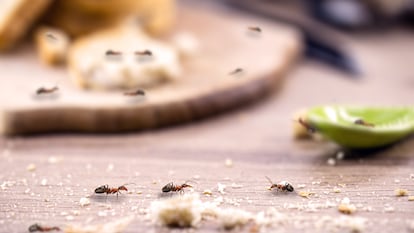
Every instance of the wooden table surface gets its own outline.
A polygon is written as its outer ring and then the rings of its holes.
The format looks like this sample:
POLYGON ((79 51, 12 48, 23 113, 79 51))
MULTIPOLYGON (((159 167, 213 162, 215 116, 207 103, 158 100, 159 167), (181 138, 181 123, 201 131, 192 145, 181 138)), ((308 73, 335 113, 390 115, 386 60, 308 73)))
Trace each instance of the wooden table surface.
MULTIPOLYGON (((337 161, 334 166, 327 164, 328 158, 335 158, 340 148, 330 142, 294 141, 291 136, 292 113, 298 109, 319 104, 345 103, 350 104, 407 105, 413 103, 414 81, 414 40, 413 33, 402 29, 394 29, 382 34, 361 34, 348 38, 348 46, 363 68, 364 74, 360 80, 353 80, 330 68, 312 61, 301 61, 288 75, 278 93, 263 101, 236 111, 194 123, 151 131, 127 134, 95 135, 64 134, 6 138, 0 138, 0 232, 26 232, 28 226, 36 222, 52 225, 99 223, 134 215, 135 219, 126 232, 169 232, 169 230, 153 225, 143 214, 153 200, 157 200, 162 186, 171 181, 180 182, 191 179, 196 181, 195 192, 201 192, 205 189, 213 190, 213 197, 201 196, 202 200, 211 200, 220 196, 224 197, 223 207, 232 206, 256 213, 273 206, 283 217, 283 221, 267 231, 274 232, 349 232, 356 228, 364 232, 405 232, 414 231, 414 201, 408 201, 408 197, 395 197, 394 190, 398 188, 406 189, 414 196, 414 141, 412 137, 384 150, 373 152, 345 152, 345 158, 337 161), (132 192, 117 196, 92 196, 90 206, 79 207, 80 198, 92 194, 95 188, 104 184, 115 186, 130 182, 136 183, 128 185, 132 192), (298 191, 309 190, 317 194, 307 199, 303 198, 294 193, 277 193, 266 190, 268 183, 264 177, 269 175, 274 181, 289 180, 298 191), (339 213, 336 206, 346 197, 357 207, 357 211, 349 216, 339 213), (217 192, 217 183, 227 184, 224 195, 217 192), (233 167, 225 166, 225 159, 233 160, 233 167), (27 171, 28 164, 35 164, 35 171, 27 171), (232 188, 232 183, 241 184, 242 188, 232 188)), ((204 222, 193 232, 207 232, 222 231, 216 223, 204 222)))

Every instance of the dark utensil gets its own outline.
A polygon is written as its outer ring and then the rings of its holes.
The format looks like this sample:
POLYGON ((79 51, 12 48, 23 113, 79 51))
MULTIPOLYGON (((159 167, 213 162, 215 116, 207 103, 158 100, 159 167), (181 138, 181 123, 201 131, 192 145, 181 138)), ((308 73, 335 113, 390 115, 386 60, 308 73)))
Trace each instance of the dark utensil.
POLYGON ((292 4, 292 1, 282 1, 282 3, 277 2, 268 0, 255 1, 243 0, 226 0, 229 5, 269 18, 277 20, 297 27, 303 34, 303 42, 305 46, 305 55, 309 58, 316 59, 347 73, 351 77, 358 77, 361 73, 360 68, 351 55, 346 52, 344 48, 340 47, 339 44, 343 44, 341 39, 337 32, 317 22, 307 15, 304 9, 299 7, 304 5, 302 4, 292 4))

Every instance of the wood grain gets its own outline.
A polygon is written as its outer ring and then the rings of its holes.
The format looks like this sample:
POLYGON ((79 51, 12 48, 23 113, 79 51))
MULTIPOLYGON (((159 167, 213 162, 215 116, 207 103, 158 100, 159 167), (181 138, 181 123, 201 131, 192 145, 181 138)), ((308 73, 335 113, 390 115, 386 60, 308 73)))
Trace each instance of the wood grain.
POLYGON ((148 89, 145 100, 132 102, 130 97, 123 96, 121 91, 108 93, 78 90, 68 80, 64 68, 53 70, 42 68, 35 59, 31 48, 26 48, 12 57, 0 57, 0 66, 12 67, 3 71, 4 76, 9 77, 7 86, 0 86, 0 92, 5 93, 0 100, 0 132, 7 135, 63 131, 82 132, 114 132, 138 130, 166 126, 191 121, 251 103, 271 92, 298 55, 300 48, 299 37, 295 31, 281 26, 274 26, 262 21, 254 20, 266 30, 260 36, 251 36, 246 31, 252 20, 216 10, 213 14, 206 9, 182 7, 178 15, 177 31, 188 31, 201 41, 200 51, 193 57, 184 61, 183 77, 179 81, 166 84, 156 88, 148 89), (40 86, 52 86, 58 83, 60 88, 59 93, 55 96, 41 98, 33 96, 33 92, 40 86), (240 76, 232 76, 228 73, 240 66, 245 70, 245 74, 240 76), (16 68, 20 66, 24 66, 24 71, 16 68))
MULTIPOLYGON (((0 189, 0 232, 27 232, 27 227, 36 222, 52 225, 64 226, 68 224, 101 223, 132 215, 136 218, 125 232, 184 232, 180 230, 156 227, 141 214, 140 209, 148 208, 151 202, 158 199, 162 186, 171 181, 181 182, 199 175, 194 191, 213 190, 213 197, 201 197, 207 201, 221 196, 240 204, 239 208, 256 213, 272 206, 284 216, 284 220, 264 232, 353 232, 348 225, 340 226, 341 220, 347 217, 337 211, 335 206, 325 208, 327 202, 337 204, 346 196, 358 209, 350 218, 361 218, 365 220, 363 232, 411 232, 414 212, 414 202, 409 202, 406 197, 395 197, 394 190, 398 188, 408 189, 410 195, 414 195, 414 181, 412 177, 414 164, 414 138, 410 137, 394 146, 377 151, 346 152, 344 160, 337 160, 335 166, 327 165, 327 159, 336 157, 336 152, 341 149, 329 142, 295 141, 291 138, 291 118, 294 111, 304 107, 327 103, 393 105, 411 105, 414 86, 412 63, 414 55, 410 49, 414 47, 412 32, 400 29, 394 29, 384 34, 366 34, 356 35, 348 40, 349 49, 364 69, 364 76, 360 81, 352 80, 330 68, 315 62, 304 61, 296 69, 291 71, 279 92, 262 102, 224 115, 174 127, 128 134, 85 135, 81 134, 55 134, 25 137, 0 137, 0 185, 10 180, 12 185, 0 189), (91 198, 91 205, 81 208, 78 204, 81 197, 92 193, 95 188, 104 184, 115 186, 129 182, 138 184, 128 186, 134 193, 120 195, 118 199, 114 196, 98 196, 91 198), (298 190, 311 190, 320 196, 305 199, 293 194, 272 193, 265 189, 269 186, 264 175, 271 177, 274 181, 287 180, 298 190), (216 191, 218 182, 228 185, 223 196, 216 191), (225 167, 224 162, 227 157, 233 159, 233 167, 225 167), (37 166, 34 172, 27 171, 26 167, 32 163, 37 166), (230 188, 233 182, 244 186, 239 189, 230 188), (58 163, 49 163, 50 157, 61 159, 58 163), (45 186, 41 185, 42 179, 48 179, 45 186), (333 192, 336 185, 341 192, 333 192), (73 216, 74 220, 68 220, 67 215, 73 216), (306 187, 299 188, 300 183, 306 187)), ((197 232, 224 232, 216 221, 205 221, 197 228, 183 231, 197 232)), ((250 232, 248 226, 232 232, 250 232)), ((237 207, 225 201, 224 207, 237 207)))

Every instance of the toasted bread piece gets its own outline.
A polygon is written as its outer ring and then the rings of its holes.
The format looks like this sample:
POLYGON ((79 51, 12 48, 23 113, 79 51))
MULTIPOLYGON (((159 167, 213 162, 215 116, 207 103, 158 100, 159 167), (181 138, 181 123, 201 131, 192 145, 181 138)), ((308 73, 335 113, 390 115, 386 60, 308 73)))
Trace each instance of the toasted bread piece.
POLYGON ((88 89, 127 89, 139 87, 151 87, 166 81, 172 81, 178 79, 180 75, 180 69, 179 56, 175 49, 164 43, 150 38, 136 27, 133 27, 129 26, 120 26, 110 29, 102 30, 76 40, 70 50, 68 58, 69 71, 71 78, 78 86, 88 89))
POLYGON ((29 28, 43 12, 51 2, 51 0, 38 0, 34 1, 30 0, 4 0, 0 2, 0 51, 8 50, 9 49, 16 45, 16 44, 26 33, 29 28))
POLYGON ((62 64, 66 59, 68 49, 70 40, 67 34, 63 31, 59 29, 44 26, 37 29, 35 33, 35 38, 37 50, 40 59, 44 64, 49 65, 55 65, 62 64))
POLYGON ((125 18, 132 16, 139 18, 144 29, 153 35, 160 35, 169 31, 173 27, 175 16, 175 0, 90 0, 86 1, 78 0, 59 0, 48 13, 46 19, 46 23, 62 29, 72 36, 81 36, 92 32, 96 30, 114 26, 125 20, 125 18))

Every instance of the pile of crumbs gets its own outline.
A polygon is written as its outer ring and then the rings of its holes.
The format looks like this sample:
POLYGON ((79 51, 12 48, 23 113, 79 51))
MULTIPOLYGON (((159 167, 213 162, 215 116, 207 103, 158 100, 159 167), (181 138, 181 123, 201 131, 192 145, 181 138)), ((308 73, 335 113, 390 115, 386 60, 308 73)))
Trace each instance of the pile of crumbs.
POLYGON ((251 222, 255 223, 259 227, 268 227, 286 218, 284 215, 276 211, 276 209, 272 208, 265 212, 264 211, 254 214, 248 211, 238 208, 222 208, 218 206, 224 201, 217 200, 210 202, 202 202, 197 193, 192 193, 174 197, 163 200, 153 201, 150 208, 149 214, 154 223, 158 225, 170 227, 179 227, 183 228, 188 227, 197 227, 202 220, 214 219, 219 223, 220 227, 226 230, 229 230, 242 227, 251 222))
POLYGON ((321 216, 315 223, 315 227, 318 229, 323 230, 326 232, 336 232, 340 229, 347 229, 351 231, 352 232, 360 232, 364 230, 366 225, 367 220, 364 218, 360 217, 342 216, 338 217, 326 216, 321 216))

